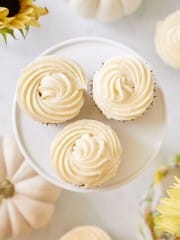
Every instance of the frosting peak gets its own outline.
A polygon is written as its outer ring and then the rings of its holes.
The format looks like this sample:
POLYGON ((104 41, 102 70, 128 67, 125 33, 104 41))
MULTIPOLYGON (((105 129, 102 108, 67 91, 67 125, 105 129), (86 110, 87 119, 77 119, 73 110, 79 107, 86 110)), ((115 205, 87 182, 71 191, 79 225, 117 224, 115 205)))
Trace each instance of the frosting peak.
POLYGON ((65 181, 74 184, 78 186, 82 186, 86 188, 92 187, 96 187, 102 184, 111 178, 115 175, 119 166, 122 152, 121 146, 118 138, 113 130, 108 126, 100 122, 93 120, 80 120, 66 126, 55 139, 52 145, 51 152, 51 159, 53 163, 55 169, 59 177, 65 181))
POLYGON ((145 64, 140 60, 135 58, 127 57, 114 57, 106 62, 103 66, 98 69, 94 77, 93 84, 93 97, 97 105, 102 111, 107 118, 119 120, 131 120, 143 114, 153 101, 154 91, 154 84, 153 77, 151 72, 145 64))
POLYGON ((49 74, 44 76, 40 82, 39 91, 39 93, 43 100, 45 100, 48 102, 58 102, 58 100, 61 105, 63 103, 60 101, 66 100, 67 96, 69 96, 73 95, 73 93, 81 89, 76 88, 75 84, 67 78, 64 74, 60 73, 51 73, 49 74))
POLYGON ((87 88, 87 79, 83 71, 79 65, 71 60, 69 60, 55 56, 44 56, 35 61, 31 64, 25 68, 18 83, 17 94, 18 98, 18 102, 21 108, 33 118, 40 121, 44 123, 60 123, 68 120, 73 118, 78 115, 84 103, 83 90, 87 88))

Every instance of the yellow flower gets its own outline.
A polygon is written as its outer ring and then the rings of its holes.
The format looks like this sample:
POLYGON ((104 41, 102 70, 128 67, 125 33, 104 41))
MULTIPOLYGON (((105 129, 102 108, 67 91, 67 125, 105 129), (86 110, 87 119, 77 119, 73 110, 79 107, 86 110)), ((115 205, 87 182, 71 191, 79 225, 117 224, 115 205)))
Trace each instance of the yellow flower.
POLYGON ((24 34, 23 30, 28 30, 30 26, 40 27, 39 26, 39 22, 38 24, 39 17, 48 13, 48 9, 40 7, 36 5, 35 5, 33 0, 0 0, 0 32, 6 41, 7 34, 11 34, 13 37, 14 30, 17 29, 23 34, 24 34))
POLYGON ((157 229, 163 231, 161 232, 166 232, 176 236, 176 237, 180 237, 180 179, 176 178, 176 182, 167 192, 169 198, 163 198, 161 201, 161 205, 156 209, 159 211, 160 215, 155 220, 156 227, 157 229))

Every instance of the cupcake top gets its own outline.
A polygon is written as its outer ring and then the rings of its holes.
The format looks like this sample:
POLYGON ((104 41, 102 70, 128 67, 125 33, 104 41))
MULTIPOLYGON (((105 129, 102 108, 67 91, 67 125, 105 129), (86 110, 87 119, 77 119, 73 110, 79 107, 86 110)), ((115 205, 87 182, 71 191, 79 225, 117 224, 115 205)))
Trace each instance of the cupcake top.
POLYGON ((121 120, 131 120, 136 118, 143 114, 147 109, 153 101, 154 93, 154 83, 153 76, 150 70, 147 66, 143 61, 136 58, 128 57, 115 57, 105 62, 103 66, 98 69, 94 77, 93 84, 93 96, 94 100, 97 105, 101 110, 106 117, 110 119, 121 120))
POLYGON ((82 227, 78 227, 65 234, 64 236, 59 239, 61 240, 94 240, 111 240, 110 236, 108 234, 98 227, 90 226, 80 226, 82 227))
POLYGON ((85 188, 90 188, 99 186, 111 178, 116 175, 121 159, 121 155, 122 151, 120 142, 117 136, 111 127, 102 123, 98 121, 92 120, 80 120, 66 126, 57 136, 54 141, 52 145, 51 152, 51 159, 54 167, 59 177, 63 180, 74 185, 85 188))
POLYGON ((179 10, 170 15, 162 21, 157 24, 155 40, 156 48, 157 52, 159 55, 164 61, 165 62, 171 66, 176 69, 180 69, 180 10, 179 10))
POLYGON ((73 118, 78 115, 84 103, 83 90, 87 88, 87 79, 81 67, 75 62, 71 60, 51 55, 53 56, 45 56, 40 58, 36 60, 25 68, 22 73, 18 83, 17 90, 17 99, 20 107, 24 111, 34 119, 39 121, 43 123, 60 123, 68 120, 73 118))

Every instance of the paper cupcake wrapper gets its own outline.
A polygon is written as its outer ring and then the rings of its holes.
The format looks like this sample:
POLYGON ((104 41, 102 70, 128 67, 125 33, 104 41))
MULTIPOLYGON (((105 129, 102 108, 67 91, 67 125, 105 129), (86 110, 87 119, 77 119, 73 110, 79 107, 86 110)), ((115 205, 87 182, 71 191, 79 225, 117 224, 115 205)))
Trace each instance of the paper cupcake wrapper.
POLYGON ((154 226, 153 219, 157 214, 156 208, 159 204, 161 199, 166 193, 167 188, 173 183, 173 178, 176 173, 175 172, 179 171, 180 167, 180 155, 176 155, 174 159, 168 162, 159 168, 155 173, 154 178, 152 183, 145 194, 144 195, 140 203, 140 216, 138 232, 137 239, 140 240, 152 240, 156 239, 169 240, 174 240, 177 238, 176 237, 166 233, 161 233, 156 231, 154 226))

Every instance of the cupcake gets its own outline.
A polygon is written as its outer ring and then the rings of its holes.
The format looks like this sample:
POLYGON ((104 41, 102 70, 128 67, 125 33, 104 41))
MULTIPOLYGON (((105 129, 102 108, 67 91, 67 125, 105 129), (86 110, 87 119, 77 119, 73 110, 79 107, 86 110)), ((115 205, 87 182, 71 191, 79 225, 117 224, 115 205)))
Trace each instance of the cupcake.
POLYGON ((51 160, 53 164, 55 170, 60 179, 64 181, 80 187, 87 188, 91 188, 96 187, 101 185, 111 178, 115 176, 119 167, 121 160, 121 155, 122 151, 121 146, 119 139, 111 127, 102 123, 98 121, 92 120, 78 120, 68 125, 58 134, 53 143, 51 149, 51 160))
POLYGON ((61 240, 94 240, 111 240, 110 236, 108 234, 98 227, 92 226, 79 226, 81 227, 77 227, 64 235, 64 236, 59 239, 61 240))
POLYGON ((155 41, 156 49, 157 52, 164 62, 176 69, 180 69, 180 10, 179 10, 170 15, 163 21, 158 23, 156 29, 155 41))
POLYGON ((84 103, 84 98, 83 93, 87 86, 88 82, 85 74, 80 66, 75 62, 71 60, 56 56, 44 56, 36 60, 24 69, 18 82, 17 91, 17 100, 19 105, 22 110, 35 120, 44 123, 52 123, 56 124, 64 122, 73 118, 78 115, 84 103))
POLYGON ((149 107, 152 104, 154 96, 154 90, 155 86, 153 76, 151 71, 145 63, 141 60, 136 58, 128 57, 114 57, 105 62, 96 72, 93 81, 93 98, 96 104, 102 112, 108 119, 112 119, 125 121, 128 120, 132 120, 142 115, 149 107))

